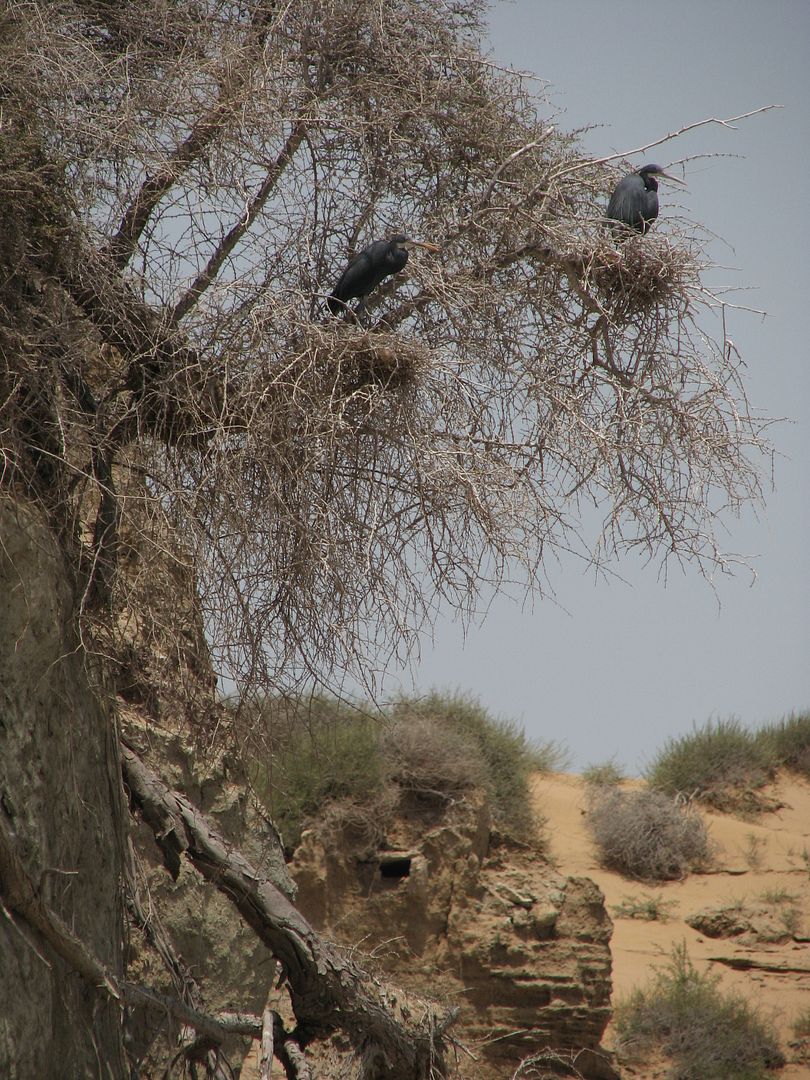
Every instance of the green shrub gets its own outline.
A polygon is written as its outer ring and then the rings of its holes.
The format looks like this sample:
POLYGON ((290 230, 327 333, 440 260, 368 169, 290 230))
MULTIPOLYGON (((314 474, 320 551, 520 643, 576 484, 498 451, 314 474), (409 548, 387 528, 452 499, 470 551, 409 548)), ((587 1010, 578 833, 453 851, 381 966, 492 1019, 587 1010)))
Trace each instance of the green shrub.
POLYGON ((810 712, 798 715, 793 715, 766 726, 756 733, 756 740, 766 754, 771 755, 777 764, 810 778, 810 712))
MULTIPOLYGON (((327 815, 333 824, 341 822, 358 830, 384 805, 389 814, 396 799, 389 798, 391 788, 446 797, 477 786, 488 789, 497 826, 519 837, 531 834, 534 824, 528 781, 532 772, 560 766, 561 753, 553 744, 533 744, 517 725, 492 718, 481 705, 465 697, 433 694, 421 699, 402 699, 382 715, 349 706, 328 697, 270 698, 244 711, 243 727, 261 729, 270 755, 261 756, 252 776, 254 787, 280 830, 288 850, 296 846, 307 821, 327 815)), ((384 831, 385 821, 376 822, 384 831)))
POLYGON ((591 789, 588 804, 587 823, 594 838, 602 865, 639 880, 669 880, 681 878, 689 871, 707 865, 710 857, 708 835, 702 818, 692 810, 681 806, 662 792, 651 790, 625 792, 615 787, 597 787, 591 789))
POLYGON ((719 977, 697 972, 687 954, 685 944, 674 949, 668 966, 658 973, 649 988, 637 990, 616 1008, 615 1018, 621 1057, 643 1059, 652 1051, 661 1050, 672 1060, 671 1080, 765 1080, 768 1070, 785 1064, 774 1031, 743 997, 719 990, 719 977))
POLYGON ((720 810, 758 809, 753 791, 762 786, 774 775, 777 762, 771 747, 734 719, 709 723, 687 735, 668 740, 646 771, 646 777, 651 787, 672 795, 695 793, 700 800, 720 810))
POLYGON ((327 802, 337 800, 371 801, 380 790, 385 780, 385 770, 380 748, 380 722, 367 714, 325 697, 298 700, 276 699, 265 703, 265 718, 269 712, 270 761, 257 766, 254 777, 254 786, 282 834, 286 846, 290 849, 296 847, 306 820, 320 814, 327 802))
POLYGON ((584 782, 588 785, 597 786, 618 786, 625 778, 624 774, 620 767, 612 760, 599 764, 593 764, 586 767, 581 774, 584 782))
POLYGON ((484 767, 485 782, 491 795, 494 822, 509 832, 522 837, 531 833, 534 823, 529 787, 529 776, 536 771, 550 771, 561 766, 564 755, 555 743, 538 744, 529 740, 522 729, 516 723, 494 719, 481 704, 463 695, 444 696, 434 692, 424 698, 402 700, 393 707, 391 714, 392 723, 407 725, 417 723, 455 732, 467 748, 480 754, 484 767))
POLYGON ((660 895, 642 894, 638 896, 624 896, 620 904, 612 906, 611 911, 614 918, 622 918, 664 922, 669 919, 672 909, 678 905, 676 900, 667 901, 660 895))

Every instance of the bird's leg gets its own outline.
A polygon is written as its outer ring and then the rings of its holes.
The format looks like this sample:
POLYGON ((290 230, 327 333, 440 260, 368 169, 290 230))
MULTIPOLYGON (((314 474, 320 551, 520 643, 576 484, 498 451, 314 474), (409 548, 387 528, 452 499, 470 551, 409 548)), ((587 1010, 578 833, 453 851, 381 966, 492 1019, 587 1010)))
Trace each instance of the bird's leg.
POLYGON ((366 323, 364 318, 366 314, 366 297, 361 297, 354 311, 355 320, 360 327, 366 328, 366 323))

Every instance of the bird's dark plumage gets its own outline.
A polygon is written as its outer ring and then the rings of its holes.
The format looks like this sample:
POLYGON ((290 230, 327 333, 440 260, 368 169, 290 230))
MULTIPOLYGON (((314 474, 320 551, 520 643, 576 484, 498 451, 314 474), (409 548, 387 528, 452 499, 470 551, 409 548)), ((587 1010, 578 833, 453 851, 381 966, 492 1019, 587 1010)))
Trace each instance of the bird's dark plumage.
MULTIPOLYGON (((670 176, 657 164, 647 164, 637 171, 623 178, 616 186, 608 204, 607 217, 612 223, 634 229, 643 234, 647 232, 651 224, 657 218, 659 211, 658 188, 657 175, 680 182, 677 177, 670 176)), ((613 224, 614 231, 618 231, 613 224)))
POLYGON ((410 241, 405 235, 397 234, 386 240, 377 240, 359 252, 348 264, 327 301, 330 312, 335 315, 346 309, 348 301, 355 298, 364 298, 370 293, 387 277, 404 269, 408 261, 409 254, 405 244, 413 244, 432 250, 437 250, 434 245, 410 241))

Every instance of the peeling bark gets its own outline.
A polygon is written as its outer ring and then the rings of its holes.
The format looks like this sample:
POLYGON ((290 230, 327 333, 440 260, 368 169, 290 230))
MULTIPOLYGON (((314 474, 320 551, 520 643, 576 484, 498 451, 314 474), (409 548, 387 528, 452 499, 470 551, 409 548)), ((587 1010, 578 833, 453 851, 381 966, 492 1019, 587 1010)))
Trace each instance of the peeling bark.
MULTIPOLYGON (((301 1044, 339 1029, 347 1034, 361 1056, 363 1080, 424 1080, 445 1076, 443 1036, 456 1014, 455 1010, 440 1015, 433 1006, 383 984, 359 967, 346 952, 323 940, 273 883, 248 862, 183 795, 170 789, 129 747, 122 747, 123 776, 133 802, 152 829, 172 869, 184 855, 201 874, 231 899, 244 919, 273 952, 282 967, 297 1022, 296 1034, 301 1044)), ((307 1077, 294 1045, 274 1031, 275 1043, 282 1042, 297 1076, 307 1077)))

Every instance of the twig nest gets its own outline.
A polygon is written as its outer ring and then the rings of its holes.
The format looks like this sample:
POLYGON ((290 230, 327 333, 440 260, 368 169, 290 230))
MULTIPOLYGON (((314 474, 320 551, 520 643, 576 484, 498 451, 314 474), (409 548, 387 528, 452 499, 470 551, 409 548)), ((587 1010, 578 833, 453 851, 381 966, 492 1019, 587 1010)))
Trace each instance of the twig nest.
POLYGON ((592 253, 589 270, 591 279, 604 300, 615 303, 620 302, 632 314, 633 310, 642 311, 655 304, 662 304, 675 295, 681 296, 696 272, 696 264, 691 251, 658 237, 630 235, 618 243, 608 242, 599 245, 592 253))
POLYGON ((314 325, 303 327, 300 340, 303 347, 297 352, 296 363, 303 369, 310 368, 334 391, 349 394, 365 388, 392 391, 406 391, 418 386, 429 365, 428 355, 424 347, 405 337, 385 332, 361 329, 341 321, 325 327, 314 325))

